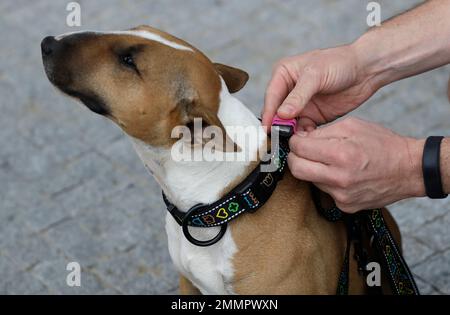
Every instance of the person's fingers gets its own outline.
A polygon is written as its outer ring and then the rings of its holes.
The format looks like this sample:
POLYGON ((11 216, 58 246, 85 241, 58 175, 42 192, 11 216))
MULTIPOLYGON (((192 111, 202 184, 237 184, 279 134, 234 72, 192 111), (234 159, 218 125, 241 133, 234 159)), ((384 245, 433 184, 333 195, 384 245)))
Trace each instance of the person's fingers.
POLYGON ((348 118, 347 119, 339 121, 335 121, 327 125, 316 128, 313 130, 308 131, 308 136, 314 138, 340 138, 345 137, 349 135, 349 131, 346 127, 347 123, 346 120, 350 120, 348 118))
POLYGON ((297 128, 298 131, 303 131, 310 132, 316 129, 317 127, 316 123, 311 119, 307 117, 302 117, 298 119, 297 128))
POLYGON ((306 126, 305 129, 307 132, 311 132, 315 130, 317 127, 313 126, 306 126))
POLYGON ((378 208, 372 204, 363 203, 359 203, 358 200, 349 202, 347 200, 344 204, 338 200, 341 198, 346 198, 346 193, 338 190, 334 187, 326 184, 318 183, 313 183, 317 188, 326 193, 332 198, 336 206, 342 211, 346 213, 354 213, 364 209, 378 208))
POLYGON ((332 195, 334 188, 329 185, 321 183, 314 183, 316 182, 312 183, 320 190, 323 192, 324 192, 329 195, 330 195, 331 199, 332 197, 334 202, 335 201, 332 195))
POLYGON ((301 112, 306 105, 317 92, 319 92, 320 86, 319 81, 310 75, 306 76, 301 76, 294 88, 285 99, 280 107, 277 112, 280 117, 286 119, 291 119, 300 116, 301 112))
POLYGON ((317 162, 311 161, 297 156, 291 152, 288 156, 288 163, 290 170, 294 177, 305 181, 314 182, 329 182, 329 177, 330 171, 328 166, 324 164, 317 162))
POLYGON ((262 122, 264 126, 271 126, 273 118, 275 115, 279 106, 280 106, 288 94, 290 89, 289 84, 286 80, 287 80, 286 75, 282 75, 281 71, 276 71, 273 76, 267 87, 265 96, 265 100, 262 118, 262 122))
POLYGON ((331 138, 319 138, 302 135, 301 133, 297 133, 292 136, 289 142, 290 149, 296 156, 313 161, 318 162, 325 164, 331 164, 335 163, 335 159, 336 153, 340 151, 339 142, 337 139, 331 138))

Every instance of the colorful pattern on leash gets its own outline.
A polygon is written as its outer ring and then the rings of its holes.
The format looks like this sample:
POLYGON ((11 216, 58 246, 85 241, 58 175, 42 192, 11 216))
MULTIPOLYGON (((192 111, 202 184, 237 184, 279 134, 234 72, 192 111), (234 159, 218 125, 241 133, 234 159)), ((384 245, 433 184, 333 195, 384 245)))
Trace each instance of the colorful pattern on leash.
POLYGON ((379 208, 375 210, 371 210, 367 216, 368 224, 368 228, 373 234, 375 238, 375 243, 383 261, 382 262, 385 266, 388 272, 388 277, 394 294, 399 295, 420 295, 419 291, 413 277, 390 232, 383 217, 382 212, 379 208))
MULTIPOLYGON (((391 234, 383 216, 381 209, 367 210, 352 215, 344 214, 340 209, 335 206, 330 209, 325 209, 322 207, 318 189, 313 185, 311 192, 317 209, 327 220, 334 222, 343 219, 347 227, 347 245, 342 268, 339 276, 336 295, 347 295, 349 287, 349 260, 351 244, 355 241, 361 243, 360 235, 355 237, 354 228, 361 225, 366 226, 369 236, 373 236, 373 242, 377 253, 381 260, 380 262, 383 267, 382 271, 386 272, 392 291, 396 295, 418 295, 420 294, 414 279, 391 234)), ((365 268, 365 264, 361 265, 361 261, 357 260, 359 268, 365 268)), ((358 252, 355 246, 355 254, 358 252)))

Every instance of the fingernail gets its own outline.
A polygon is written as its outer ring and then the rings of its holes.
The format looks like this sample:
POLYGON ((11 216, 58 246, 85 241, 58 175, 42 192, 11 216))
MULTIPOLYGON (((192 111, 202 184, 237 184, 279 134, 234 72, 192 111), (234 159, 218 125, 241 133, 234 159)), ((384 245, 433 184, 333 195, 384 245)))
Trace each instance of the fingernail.
POLYGON ((301 137, 305 137, 309 134, 305 131, 299 131, 295 134, 301 137))
POLYGON ((289 115, 293 113, 295 109, 294 108, 292 105, 287 104, 282 106, 281 106, 278 111, 280 113, 285 115, 289 115))

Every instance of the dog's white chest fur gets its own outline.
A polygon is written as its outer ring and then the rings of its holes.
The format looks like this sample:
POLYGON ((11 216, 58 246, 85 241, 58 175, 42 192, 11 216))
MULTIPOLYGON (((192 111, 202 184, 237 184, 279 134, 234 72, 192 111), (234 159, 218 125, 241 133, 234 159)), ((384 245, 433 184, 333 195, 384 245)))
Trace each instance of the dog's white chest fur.
MULTIPOLYGON (((193 283, 203 294, 215 294, 219 295, 228 294, 234 294, 232 286, 233 272, 232 258, 237 250, 236 246, 229 230, 218 243, 208 247, 199 247, 192 244, 184 237, 181 227, 177 224, 169 213, 166 218, 166 230, 168 237, 169 252, 177 270, 193 283)), ((213 238, 218 231, 218 228, 209 228, 203 231, 199 231, 196 234, 194 230, 200 228, 191 228, 193 235, 200 234, 204 237, 206 236, 213 238)))

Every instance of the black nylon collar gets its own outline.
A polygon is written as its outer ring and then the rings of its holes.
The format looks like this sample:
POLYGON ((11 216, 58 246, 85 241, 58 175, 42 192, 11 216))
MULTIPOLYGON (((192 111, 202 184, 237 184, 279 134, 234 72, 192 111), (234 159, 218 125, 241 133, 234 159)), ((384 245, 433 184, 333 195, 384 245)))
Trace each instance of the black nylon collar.
POLYGON ((281 179, 287 166, 287 158, 289 151, 287 139, 280 138, 278 147, 278 151, 272 154, 269 161, 260 163, 245 180, 221 199, 209 205, 197 205, 186 212, 182 212, 173 204, 169 201, 163 191, 163 199, 166 205, 167 209, 174 218, 178 224, 204 228, 209 227, 222 226, 246 212, 252 213, 261 208, 270 197, 281 179), (275 163, 277 169, 272 172, 262 172, 261 167, 270 163, 275 163))

